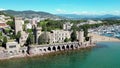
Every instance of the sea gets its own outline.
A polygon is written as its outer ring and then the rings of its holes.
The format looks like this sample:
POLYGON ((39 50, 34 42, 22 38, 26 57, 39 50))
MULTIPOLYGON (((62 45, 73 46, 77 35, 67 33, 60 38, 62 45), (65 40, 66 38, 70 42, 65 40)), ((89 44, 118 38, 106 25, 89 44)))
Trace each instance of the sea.
POLYGON ((30 57, 22 58, 17 58, 8 60, 4 60, 0 61, 0 68, 120 68, 120 42, 99 42, 96 47, 83 49, 70 51, 58 52, 59 53, 50 54, 42 56, 31 57, 30 59, 30 57))

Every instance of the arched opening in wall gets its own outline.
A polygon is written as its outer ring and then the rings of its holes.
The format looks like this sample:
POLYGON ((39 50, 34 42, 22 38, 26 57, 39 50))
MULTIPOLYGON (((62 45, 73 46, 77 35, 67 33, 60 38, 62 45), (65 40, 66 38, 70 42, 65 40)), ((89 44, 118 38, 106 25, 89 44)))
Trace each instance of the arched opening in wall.
POLYGON ((69 45, 67 45, 66 48, 69 49, 69 45))
POLYGON ((46 49, 43 50, 46 52, 46 49))
POLYGON ((25 52, 23 49, 22 51, 23 55, 25 52))
POLYGON ((59 45, 57 48, 59 51, 61 50, 59 45))
POLYGON ((56 51, 56 47, 54 45, 53 50, 56 51))
POLYGON ((62 46, 62 49, 65 50, 65 46, 62 46))
POLYGON ((51 51, 51 49, 52 48, 48 47, 48 51, 51 51))
POLYGON ((70 48, 73 49, 73 45, 71 45, 70 48))

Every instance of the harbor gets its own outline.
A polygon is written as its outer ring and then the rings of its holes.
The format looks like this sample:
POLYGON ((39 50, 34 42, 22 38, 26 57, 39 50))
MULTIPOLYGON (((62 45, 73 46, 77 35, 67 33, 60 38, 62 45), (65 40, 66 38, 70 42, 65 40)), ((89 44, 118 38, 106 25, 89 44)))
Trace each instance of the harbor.
POLYGON ((120 32, 119 28, 120 30, 120 25, 111 25, 109 26, 101 26, 97 28, 91 29, 89 29, 89 32, 95 34, 97 34, 103 36, 111 37, 120 39, 120 32))

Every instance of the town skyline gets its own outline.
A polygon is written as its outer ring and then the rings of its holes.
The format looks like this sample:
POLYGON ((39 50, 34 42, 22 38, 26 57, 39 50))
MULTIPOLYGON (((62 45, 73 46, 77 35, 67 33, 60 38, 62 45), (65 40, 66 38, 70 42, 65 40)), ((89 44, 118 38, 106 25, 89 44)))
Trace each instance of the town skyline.
POLYGON ((0 4, 1 8, 0 6, 0 10, 8 10, 23 11, 28 10, 39 11, 48 12, 54 14, 77 14, 92 15, 96 15, 107 14, 120 15, 119 3, 120 1, 118 0, 99 0, 101 1, 95 0, 74 0, 76 1, 68 0, 70 1, 66 0, 61 0, 63 1, 55 0, 43 0, 45 1, 41 0, 35 0, 37 1, 31 0, 32 1, 26 0, 11 0, 10 2, 6 2, 9 0, 0 0, 1 1, 0 4), (32 4, 34 5, 31 5, 32 4))

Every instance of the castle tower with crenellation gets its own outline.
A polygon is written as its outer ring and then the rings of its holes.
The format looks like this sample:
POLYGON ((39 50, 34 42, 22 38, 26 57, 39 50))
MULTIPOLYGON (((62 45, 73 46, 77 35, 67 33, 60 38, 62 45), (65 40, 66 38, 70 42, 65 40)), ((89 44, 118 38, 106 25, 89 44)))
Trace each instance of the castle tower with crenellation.
POLYGON ((23 21, 21 17, 15 17, 14 21, 15 23, 15 33, 16 35, 19 31, 23 31, 22 25, 24 21, 23 21))
POLYGON ((78 39, 79 43, 83 43, 84 41, 84 31, 82 30, 78 32, 78 39))
POLYGON ((36 43, 38 43, 39 36, 42 34, 42 28, 41 27, 37 27, 36 30, 36 43))

